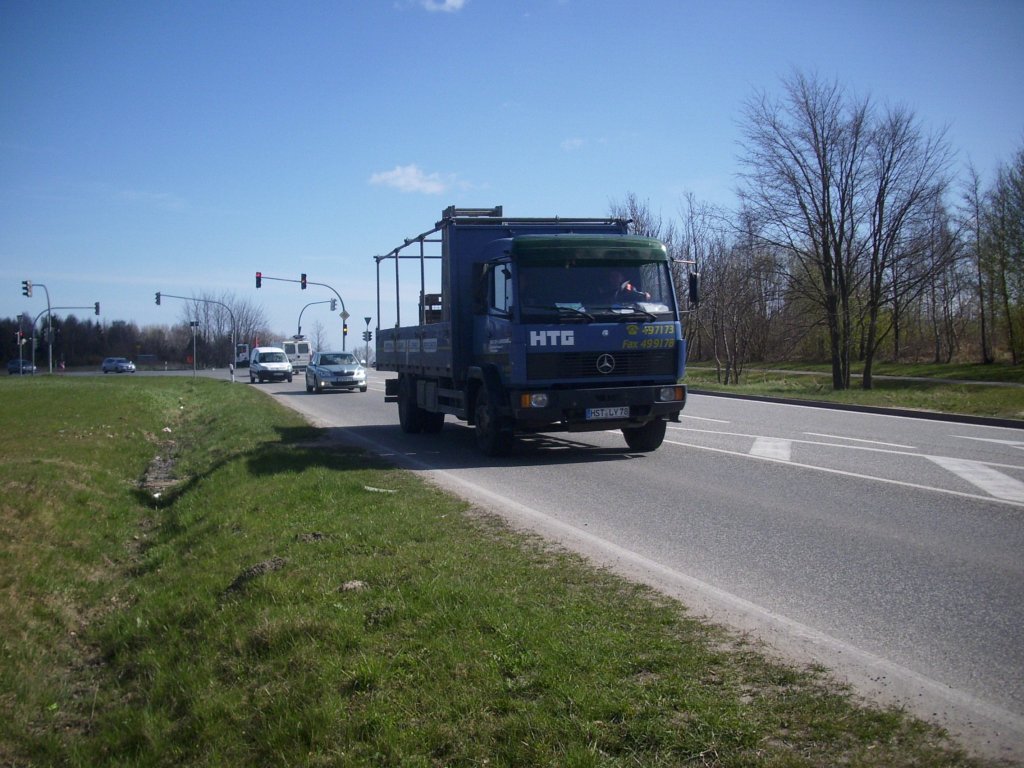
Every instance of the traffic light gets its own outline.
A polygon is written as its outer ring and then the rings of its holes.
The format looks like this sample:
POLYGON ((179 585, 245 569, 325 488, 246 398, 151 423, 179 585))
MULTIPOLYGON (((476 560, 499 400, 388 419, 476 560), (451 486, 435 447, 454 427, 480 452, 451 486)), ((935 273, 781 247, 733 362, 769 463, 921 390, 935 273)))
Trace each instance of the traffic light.
POLYGON ((98 301, 94 303, 94 312, 96 316, 100 315, 100 301, 99 303, 98 301))
POLYGON ((302 273, 300 279, 301 287, 302 291, 307 289, 307 277, 306 273, 302 273))
POLYGON ((161 305, 161 292, 156 292, 155 297, 155 301, 156 305, 161 305))
POLYGON ((257 289, 261 288, 262 280, 262 274, 259 270, 255 273, 256 287, 257 289))
POLYGON ((367 336, 366 340, 368 341, 372 341, 372 331, 368 331, 366 332, 367 336))
POLYGON ((32 297, 33 289, 31 280, 22 280, 22 292, 24 296, 28 297, 32 297))
POLYGON ((335 300, 333 297, 330 301, 330 311, 333 312, 336 310, 337 302, 336 298, 335 300))
POLYGON ((343 323, 343 336, 347 337, 348 333, 348 326, 346 322, 344 325, 343 323))

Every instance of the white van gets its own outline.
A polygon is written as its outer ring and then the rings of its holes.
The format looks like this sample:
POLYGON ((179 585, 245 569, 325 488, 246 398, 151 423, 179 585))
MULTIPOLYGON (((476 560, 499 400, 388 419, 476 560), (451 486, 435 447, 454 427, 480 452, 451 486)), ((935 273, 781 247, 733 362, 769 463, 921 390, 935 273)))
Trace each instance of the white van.
POLYGON ((295 372, 298 373, 305 371, 311 359, 311 345, 309 341, 301 338, 281 341, 279 345, 285 352, 295 372))
POLYGON ((255 347, 250 353, 249 377, 251 383, 262 382, 267 380, 292 381, 293 375, 293 369, 284 350, 278 347, 255 347))

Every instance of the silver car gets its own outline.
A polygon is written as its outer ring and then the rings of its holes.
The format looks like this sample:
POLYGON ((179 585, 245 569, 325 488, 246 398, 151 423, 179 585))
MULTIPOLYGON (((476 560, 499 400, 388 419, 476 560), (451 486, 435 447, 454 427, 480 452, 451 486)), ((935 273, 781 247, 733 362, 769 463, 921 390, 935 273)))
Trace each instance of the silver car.
POLYGON ((134 363, 127 358, 119 357, 110 357, 103 360, 101 368, 104 374, 113 372, 116 373, 129 373, 137 371, 134 363))
POLYGON ((306 391, 319 393, 328 388, 367 391, 366 370, 352 352, 318 352, 313 355, 305 372, 306 391))

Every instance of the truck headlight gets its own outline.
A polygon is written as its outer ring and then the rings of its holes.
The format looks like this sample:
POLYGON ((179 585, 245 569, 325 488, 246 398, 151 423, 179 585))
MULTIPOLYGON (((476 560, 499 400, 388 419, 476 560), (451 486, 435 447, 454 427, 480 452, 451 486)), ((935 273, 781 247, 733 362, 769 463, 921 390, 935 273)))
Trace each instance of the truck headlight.
POLYGON ((549 398, 547 393, 522 393, 520 403, 522 408, 547 408, 549 404, 549 398))
POLYGON ((675 387, 664 387, 659 390, 658 399, 661 402, 671 402, 684 400, 684 391, 682 387, 677 386, 675 387))

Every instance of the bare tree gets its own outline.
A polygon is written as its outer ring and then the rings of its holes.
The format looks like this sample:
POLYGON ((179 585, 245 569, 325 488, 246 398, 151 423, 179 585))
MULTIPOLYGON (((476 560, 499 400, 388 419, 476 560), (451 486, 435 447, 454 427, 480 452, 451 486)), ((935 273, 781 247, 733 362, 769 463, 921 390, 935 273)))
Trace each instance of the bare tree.
POLYGON ((825 83, 796 72, 784 85, 786 94, 783 102, 775 103, 762 94, 748 102, 745 109, 744 146, 741 200, 760 224, 759 234, 767 243, 788 253, 796 270, 789 275, 823 311, 828 329, 834 390, 849 388, 853 321, 851 302, 858 277, 858 265, 866 245, 859 236, 858 200, 862 193, 868 135, 869 101, 848 99, 837 83, 825 83))
POLYGON ((1013 364, 1018 364, 1024 356, 1021 341, 1024 336, 1024 149, 1020 149, 1013 162, 1000 168, 997 179, 986 206, 984 248, 987 255, 1007 337, 1007 343, 1013 364))
POLYGON ((905 295, 917 292, 930 281, 933 274, 943 274, 956 249, 941 254, 933 249, 942 240, 912 236, 918 223, 930 221, 948 185, 949 150, 941 138, 923 138, 911 112, 904 108, 889 109, 870 132, 870 138, 866 145, 867 162, 864 169, 864 207, 870 211, 863 221, 867 231, 866 286, 864 304, 867 324, 864 343, 863 389, 872 389, 872 365, 878 348, 890 329, 878 327, 883 306, 892 305, 894 322, 898 322, 900 301, 905 295), (921 248, 931 248, 927 260, 921 248))
MULTIPOLYGON (((717 293, 717 284, 715 272, 715 257, 724 250, 726 238, 725 230, 726 216, 723 211, 704 202, 698 202, 692 193, 686 193, 683 199, 680 212, 682 223, 677 256, 680 260, 673 265, 673 278, 678 295, 683 295, 688 289, 689 273, 695 273, 701 276, 701 305, 714 307, 717 293)), ((713 330, 704 323, 717 317, 715 310, 709 310, 706 319, 701 306, 691 307, 691 321, 686 324, 684 330, 690 355, 696 359, 705 359, 701 345, 706 335, 710 339, 716 338, 713 330)))
POLYGON ((983 230, 984 198, 981 188, 981 181, 977 170, 973 165, 969 165, 961 209, 970 257, 973 263, 978 307, 980 354, 982 364, 990 364, 995 361, 990 342, 988 327, 988 315, 986 298, 987 292, 986 274, 983 268, 983 248, 982 244, 983 230))
POLYGON ((648 201, 641 202, 634 193, 627 193, 624 203, 611 202, 610 207, 611 216, 631 221, 630 230, 636 235, 654 238, 664 242, 671 253, 675 242, 675 225, 671 222, 665 223, 660 215, 652 212, 648 201))
POLYGON ((183 324, 198 320, 201 345, 197 344, 197 349, 202 359, 208 362, 220 362, 224 365, 234 361, 234 350, 231 346, 233 340, 237 343, 245 343, 262 335, 266 336, 267 321, 263 310, 247 299, 239 299, 232 293, 215 294, 204 292, 185 302, 181 315, 183 324))

